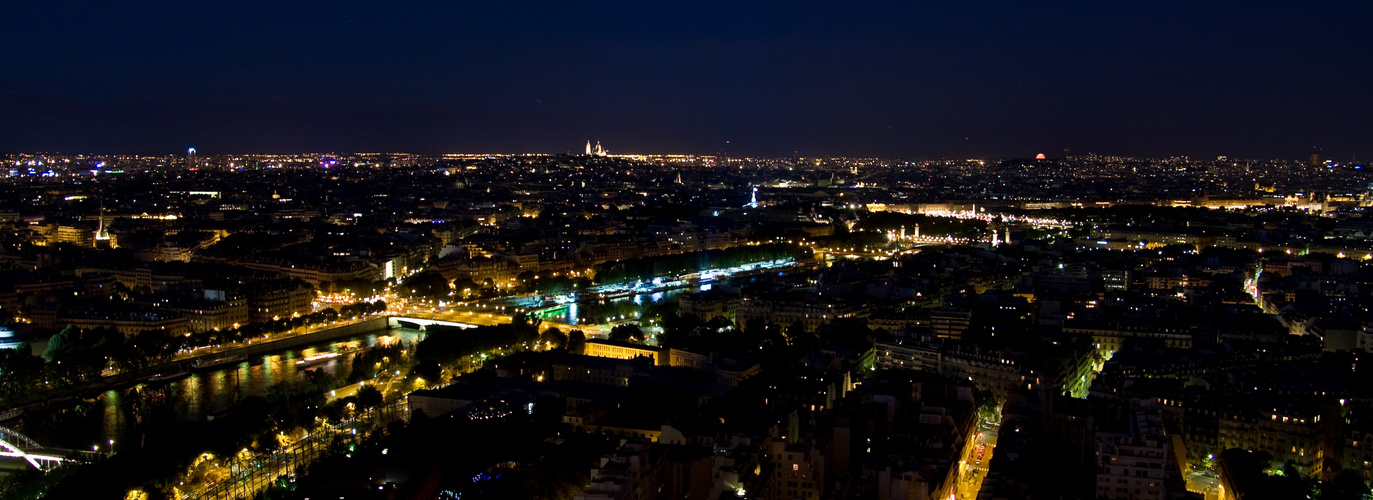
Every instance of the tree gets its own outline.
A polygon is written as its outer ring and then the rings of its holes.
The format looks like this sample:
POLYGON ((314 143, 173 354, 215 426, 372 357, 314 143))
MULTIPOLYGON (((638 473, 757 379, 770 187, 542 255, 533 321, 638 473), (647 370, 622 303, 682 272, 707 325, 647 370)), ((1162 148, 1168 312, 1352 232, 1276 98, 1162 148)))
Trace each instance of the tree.
POLYGON ((517 337, 516 342, 520 343, 531 340, 537 341, 539 334, 539 328, 543 320, 539 318, 523 313, 512 315, 511 325, 514 329, 517 337))
POLYGON ((175 343, 179 340, 163 332, 151 330, 138 333, 128 340, 128 347, 125 351, 129 358, 120 361, 126 364, 139 368, 155 363, 172 354, 176 351, 175 343))
POLYGON ((41 384, 44 367, 44 361, 41 357, 33 356, 26 344, 16 349, 0 349, 0 397, 7 401, 16 398, 21 398, 27 395, 41 384))
POLYGON ((381 281, 361 279, 340 282, 334 285, 335 291, 346 291, 360 297, 369 297, 377 295, 385 291, 385 283, 381 281))
POLYGON ((794 346, 798 346, 803 350, 807 350, 817 342, 817 337, 813 332, 808 332, 804 324, 798 320, 794 322, 786 328, 784 332, 790 344, 794 346))
POLYGON ((125 339, 123 334, 111 328, 102 327, 83 329, 69 325, 50 339, 48 347, 43 354, 43 358, 58 367, 58 376, 66 379, 71 382, 77 382, 99 374, 105 367, 107 361, 119 362, 127 359, 125 339))
POLYGON ((459 296, 465 297, 467 294, 477 292, 482 289, 482 285, 474 282, 466 278, 459 278, 453 282, 452 286, 459 296))
POLYGON ((360 315, 367 314, 373 314, 385 312, 387 306, 384 301, 379 300, 374 302, 370 302, 362 301, 342 306, 334 317, 354 318, 360 315))
POLYGON ((1188 253, 1197 251, 1197 247, 1195 245, 1187 244, 1170 244, 1159 249, 1160 254, 1168 257, 1179 258, 1188 253))
POLYGON ((978 403, 978 415, 983 424, 997 424, 1001 421, 1002 402, 989 390, 982 390, 975 393, 975 398, 978 403))
POLYGON ((566 407, 565 400, 556 396, 546 395, 541 395, 536 399, 531 414, 531 420, 536 424, 549 429, 555 429, 562 421, 562 417, 566 411, 566 407))
POLYGON ((334 321, 338 319, 339 315, 338 311, 332 308, 327 308, 318 312, 319 320, 321 322, 330 322, 334 321))
POLYGON ((55 362, 59 359, 65 357, 78 348, 80 341, 81 328, 69 324, 56 334, 51 337, 44 352, 42 354, 43 359, 49 362, 55 362))
POLYGON ((1366 498, 1369 492, 1369 485, 1358 472, 1350 469, 1344 469, 1333 478, 1320 484, 1318 497, 1322 500, 1362 500, 1366 498))
POLYGON ((569 352, 576 354, 582 354, 585 352, 586 338, 582 330, 572 330, 568 335, 568 340, 567 344, 569 352))
POLYGON ((626 341, 642 343, 644 340, 644 334, 641 328, 636 325, 628 324, 622 324, 612 328, 609 334, 609 339, 615 341, 626 341))
POLYGON ((422 271, 405 279, 399 288, 401 293, 412 298, 433 300, 437 300, 447 297, 451 291, 448 280, 436 271, 422 271))
POLYGON ((254 446, 259 452, 270 453, 280 449, 280 443, 277 437, 277 432, 271 429, 267 429, 260 432, 254 441, 254 446))
POLYGON ((748 323, 740 332, 742 341, 750 346, 749 351, 751 352, 755 349, 763 349, 772 350, 786 347, 787 343, 781 327, 762 320, 755 320, 748 323))
POLYGON ((562 348, 567 347, 568 341, 568 335, 563 333, 560 329, 554 327, 544 330, 540 335, 540 342, 550 344, 550 348, 562 348))
POLYGON ((380 406, 383 401, 383 395, 374 385, 365 385, 358 389, 356 394, 358 405, 363 408, 370 408, 380 406))
POLYGON ((662 331, 658 338, 660 345, 685 348, 691 343, 691 338, 703 324, 700 318, 694 314, 687 314, 683 315, 673 312, 664 314, 661 321, 662 331))
POLYGON ((599 282, 606 283, 647 280, 660 276, 680 274, 714 268, 735 266, 745 263, 788 258, 803 260, 812 257, 812 251, 806 247, 783 244, 764 244, 766 245, 735 247, 723 250, 710 250, 630 259, 603 263, 596 266, 594 274, 599 282))

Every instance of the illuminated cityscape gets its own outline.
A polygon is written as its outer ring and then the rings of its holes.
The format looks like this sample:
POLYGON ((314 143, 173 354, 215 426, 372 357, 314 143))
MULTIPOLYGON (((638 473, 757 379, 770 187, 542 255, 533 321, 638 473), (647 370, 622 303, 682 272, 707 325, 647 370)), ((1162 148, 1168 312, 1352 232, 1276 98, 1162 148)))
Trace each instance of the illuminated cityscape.
POLYGON ((1360 407, 1371 400, 1358 359, 1373 343, 1365 323, 1373 249, 1362 215, 1373 206, 1372 178, 1358 163, 1087 156, 1028 160, 920 160, 614 155, 595 151, 579 155, 490 155, 347 154, 155 156, 7 155, 4 260, 6 430, 14 434, 14 477, 76 469, 74 478, 138 458, 145 472, 118 488, 182 498, 241 497, 371 491, 416 495, 421 476, 452 496, 503 496, 533 480, 551 496, 611 499, 643 487, 689 498, 925 495, 929 498, 1004 498, 1028 488, 1084 497, 1221 495, 1219 456, 1238 450, 1266 454, 1260 468, 1331 483, 1345 470, 1364 475, 1360 407), (445 458, 436 443, 489 450, 445 458), (219 436, 190 446, 181 433, 219 436))
POLYGON ((455 499, 644 500, 1007 500, 1031 498, 1133 500, 1371 499, 1373 490, 1373 311, 1373 100, 1369 6, 1044 5, 576 4, 387 5, 345 1, 334 4, 4 6, 13 28, 0 35, 12 75, 0 84, 0 499, 170 500, 455 499))

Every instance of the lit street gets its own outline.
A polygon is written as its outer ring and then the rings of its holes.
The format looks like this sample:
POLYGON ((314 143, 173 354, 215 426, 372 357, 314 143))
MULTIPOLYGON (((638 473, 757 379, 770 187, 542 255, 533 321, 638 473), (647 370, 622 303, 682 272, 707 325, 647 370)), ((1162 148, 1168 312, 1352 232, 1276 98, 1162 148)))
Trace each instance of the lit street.
POLYGON ((971 445, 975 447, 968 462, 962 465, 965 471, 956 489, 958 500, 975 499, 988 470, 988 466, 996 445, 999 427, 995 426, 980 426, 979 437, 971 445), (981 458, 978 458, 978 449, 982 450, 981 458))
POLYGON ((1219 490, 1220 480, 1213 472, 1197 470, 1188 470, 1185 474, 1186 484, 1188 491, 1205 494, 1205 500, 1217 500, 1219 497, 1219 490))

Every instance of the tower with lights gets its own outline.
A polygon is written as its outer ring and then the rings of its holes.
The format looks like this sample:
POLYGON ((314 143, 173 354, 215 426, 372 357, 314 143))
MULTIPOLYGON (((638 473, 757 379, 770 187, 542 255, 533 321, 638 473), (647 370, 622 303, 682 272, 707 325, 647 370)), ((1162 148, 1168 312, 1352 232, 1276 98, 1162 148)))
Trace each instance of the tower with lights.
POLYGON ((94 242, 96 246, 101 245, 101 242, 104 242, 112 247, 114 246, 111 236, 106 225, 105 208, 102 200, 100 208, 99 219, 99 224, 94 236, 94 242))

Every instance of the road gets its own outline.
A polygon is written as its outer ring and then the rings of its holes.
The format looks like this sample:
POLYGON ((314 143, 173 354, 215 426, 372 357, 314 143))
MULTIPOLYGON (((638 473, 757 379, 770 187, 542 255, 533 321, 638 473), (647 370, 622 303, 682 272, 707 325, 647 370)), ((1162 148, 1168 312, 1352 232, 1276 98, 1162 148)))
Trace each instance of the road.
MULTIPOLYGON (((1193 492, 1205 494, 1205 500, 1216 500, 1220 497, 1218 488, 1220 482, 1218 478, 1205 475, 1199 470, 1188 470, 1185 474, 1186 486, 1187 490, 1193 492)), ((1206 470, 1205 473, 1214 475, 1214 473, 1206 470)))
POLYGON ((998 439, 998 426, 981 426, 979 435, 973 446, 983 446, 984 450, 980 459, 977 458, 977 453, 973 454, 968 463, 960 465, 965 468, 958 485, 956 496, 957 500, 975 499, 986 476, 988 466, 998 439))
POLYGON ((191 484, 183 498, 193 499, 210 498, 251 498, 272 485, 275 478, 294 474, 310 465, 310 458, 320 458, 327 454, 328 444, 334 436, 344 435, 355 436, 362 435, 397 418, 406 419, 409 411, 407 402, 401 399, 386 413, 380 413, 380 409, 368 409, 351 419, 317 430, 291 446, 304 446, 306 440, 315 440, 320 450, 302 457, 302 463, 291 463, 289 450, 281 450, 273 454, 254 457, 246 455, 238 459, 229 459, 222 468, 228 469, 229 477, 225 481, 207 484, 191 484), (384 417, 391 414, 390 419, 384 417))

